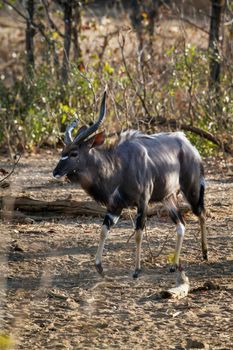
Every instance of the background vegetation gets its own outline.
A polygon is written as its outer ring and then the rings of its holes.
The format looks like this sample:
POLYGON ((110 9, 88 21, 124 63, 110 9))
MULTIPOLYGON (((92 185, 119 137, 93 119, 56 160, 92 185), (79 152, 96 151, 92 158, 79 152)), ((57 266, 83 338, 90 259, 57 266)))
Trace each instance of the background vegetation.
POLYGON ((233 5, 230 0, 194 1, 131 0, 127 1, 92 0, 88 1, 12 0, 0 0, 1 7, 0 22, 1 29, 0 68, 0 141, 1 149, 11 154, 24 150, 34 150, 43 146, 56 146, 60 139, 68 121, 78 117, 83 124, 93 122, 97 112, 99 100, 106 83, 109 91, 107 120, 105 124, 109 134, 127 128, 139 128, 147 132, 181 129, 185 131, 203 154, 210 154, 218 150, 233 154, 232 140, 233 122, 233 72, 232 68, 233 50, 233 5))

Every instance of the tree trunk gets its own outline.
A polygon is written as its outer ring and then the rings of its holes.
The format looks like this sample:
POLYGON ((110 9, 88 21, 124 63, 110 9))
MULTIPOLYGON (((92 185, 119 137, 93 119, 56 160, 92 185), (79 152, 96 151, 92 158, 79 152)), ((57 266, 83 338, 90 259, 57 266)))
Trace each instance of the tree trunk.
MULTIPOLYGON (((57 78, 58 80, 59 78, 59 58, 56 45, 56 40, 52 37, 49 36, 51 35, 46 35, 45 31, 43 29, 41 32, 44 37, 45 38, 52 53, 53 57, 53 63, 57 78)), ((53 30, 55 30, 58 34, 58 32, 61 34, 59 31, 59 30, 52 20, 50 16, 49 9, 49 4, 46 0, 42 0, 42 2, 46 15, 49 27, 53 30)))
POLYGON ((210 30, 209 39, 209 52, 210 58, 209 65, 210 72, 209 83, 209 87, 211 99, 211 108, 210 112, 218 119, 218 125, 221 129, 222 125, 222 106, 221 101, 220 78, 221 63, 220 58, 220 40, 219 36, 221 21, 221 16, 224 3, 224 0, 211 0, 212 5, 211 12, 210 30))
POLYGON ((221 17, 222 11, 224 4, 224 0, 211 0, 212 6, 211 13, 210 30, 209 39, 210 61, 210 80, 209 84, 211 89, 214 87, 217 90, 219 90, 220 78, 220 63, 219 56, 220 52, 219 48, 220 44, 219 35, 221 21, 221 17))
POLYGON ((33 26, 34 8, 34 0, 27 0, 26 5, 26 9, 28 14, 26 24, 26 68, 28 76, 31 77, 33 73, 35 61, 34 63, 34 40, 35 30, 33 26))
POLYGON ((81 14, 80 7, 81 6, 77 5, 74 10, 74 19, 73 32, 73 36, 74 54, 74 61, 77 62, 78 66, 81 64, 82 59, 82 55, 80 46, 79 41, 79 36, 81 28, 81 14))
POLYGON ((72 27, 72 3, 71 3, 67 1, 63 4, 64 8, 64 23, 65 29, 64 40, 63 59, 61 74, 62 81, 65 85, 68 81, 69 69, 69 59, 71 43, 72 27))
POLYGON ((142 54, 143 48, 143 32, 142 23, 141 10, 140 1, 138 0, 131 0, 131 12, 130 17, 133 28, 136 32, 137 37, 138 41, 138 49, 142 54))
POLYGON ((154 36, 155 20, 158 13, 158 0, 151 0, 148 7, 148 25, 149 43, 149 48, 151 56, 153 57, 153 44, 154 36))

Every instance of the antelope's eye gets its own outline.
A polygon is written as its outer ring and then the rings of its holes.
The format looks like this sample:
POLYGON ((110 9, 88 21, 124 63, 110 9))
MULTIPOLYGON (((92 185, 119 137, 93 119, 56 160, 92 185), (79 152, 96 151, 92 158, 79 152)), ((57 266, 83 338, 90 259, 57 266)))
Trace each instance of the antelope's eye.
POLYGON ((77 157, 78 153, 74 151, 70 153, 70 157, 77 157))

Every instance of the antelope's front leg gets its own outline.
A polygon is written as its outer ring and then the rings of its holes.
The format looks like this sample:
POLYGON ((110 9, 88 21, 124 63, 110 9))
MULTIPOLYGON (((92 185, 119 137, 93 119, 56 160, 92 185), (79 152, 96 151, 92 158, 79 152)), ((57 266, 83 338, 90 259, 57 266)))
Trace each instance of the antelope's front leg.
POLYGON ((110 228, 118 221, 119 217, 119 216, 111 214, 112 213, 107 213, 105 216, 101 230, 100 234, 100 238, 98 247, 95 259, 95 265, 96 269, 99 274, 103 275, 102 258, 102 256, 106 239, 107 239, 110 228))
POLYGON ((132 277, 137 278, 141 271, 141 247, 143 235, 143 230, 139 229, 136 229, 135 234, 136 251, 135 266, 135 270, 132 277))

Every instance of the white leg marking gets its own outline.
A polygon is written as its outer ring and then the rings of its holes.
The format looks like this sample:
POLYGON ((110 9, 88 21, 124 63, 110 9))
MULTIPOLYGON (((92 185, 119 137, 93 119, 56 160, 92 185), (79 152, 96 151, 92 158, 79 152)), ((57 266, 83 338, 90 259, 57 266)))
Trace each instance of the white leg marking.
POLYGON ((109 218, 110 217, 112 220, 114 225, 118 222, 119 218, 120 217, 109 213, 107 214, 109 218))
POLYGON ((177 238, 175 252, 175 264, 179 265, 179 259, 181 250, 184 237, 185 232, 185 228, 183 224, 179 222, 176 227, 177 234, 177 238))
POLYGON ((95 264, 97 265, 102 263, 102 256, 105 242, 108 235, 109 230, 108 229, 106 225, 102 225, 100 236, 99 244, 98 247, 95 259, 95 264))

